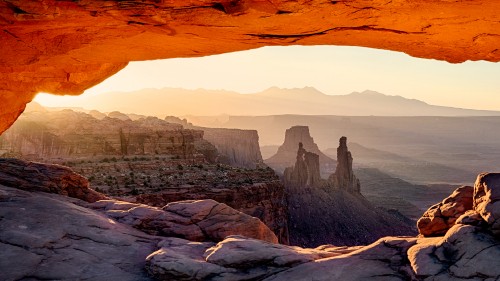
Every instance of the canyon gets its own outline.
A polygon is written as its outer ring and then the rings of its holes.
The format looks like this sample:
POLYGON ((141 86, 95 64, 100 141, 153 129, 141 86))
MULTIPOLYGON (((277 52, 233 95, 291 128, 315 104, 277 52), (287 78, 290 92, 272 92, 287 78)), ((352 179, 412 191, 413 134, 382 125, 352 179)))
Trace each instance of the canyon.
MULTIPOLYGON (((302 142, 298 142, 298 150, 296 150, 296 161, 294 165, 285 169, 283 179, 288 201, 288 229, 291 244, 306 247, 317 247, 324 244, 355 246, 369 244, 384 236, 415 235, 413 221, 396 212, 391 213, 375 207, 361 193, 360 183, 353 172, 353 158, 347 147, 347 137, 342 137, 339 141, 336 170, 325 180, 320 177, 320 156, 305 149, 302 142)), ((306 140, 312 140, 307 127, 302 127, 302 131, 307 132, 306 140)), ((287 146, 283 145, 278 151, 284 152, 287 146)), ((298 127, 292 127, 291 130, 298 127)))
MULTIPOLYGON (((24 185, 14 181, 0 183, 0 247, 0 269, 5 280, 32 279, 49 279, 68 280, 79 278, 102 280, 276 280, 362 280, 431 280, 438 278, 449 280, 497 280, 500 274, 494 258, 500 254, 498 230, 500 175, 492 173, 479 174, 474 186, 456 190, 452 195, 428 210, 424 220, 430 218, 430 224, 439 223, 435 210, 454 218, 443 231, 427 231, 428 225, 419 229, 422 235, 418 237, 384 237, 369 245, 352 247, 325 245, 314 248, 305 248, 277 244, 277 237, 259 220, 212 200, 192 200, 170 203, 160 208, 105 198, 95 201, 87 196, 89 187, 80 183, 75 186, 79 191, 64 196, 65 184, 53 186, 49 191, 43 187, 50 182, 27 178, 24 185), (16 187, 29 186, 25 191, 16 187)), ((41 164, 33 169, 57 171, 60 167, 41 164)), ((34 164, 17 162, 23 170, 34 164)))

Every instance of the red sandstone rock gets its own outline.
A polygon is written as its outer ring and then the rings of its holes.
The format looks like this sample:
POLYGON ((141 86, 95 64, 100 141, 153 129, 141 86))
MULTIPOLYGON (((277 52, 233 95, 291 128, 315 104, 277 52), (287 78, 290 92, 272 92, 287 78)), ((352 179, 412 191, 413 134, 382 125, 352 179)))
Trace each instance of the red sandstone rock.
POLYGON ((420 234, 426 237, 435 236, 442 236, 455 224, 456 220, 460 217, 467 211, 472 209, 473 187, 467 186, 462 186, 454 191, 450 196, 446 198, 441 202, 430 207, 417 222, 417 226, 420 234))
POLYGON ((29 162, 17 159, 12 159, 0 158, 0 184, 7 186, 29 191, 38 191, 58 194, 80 199, 90 203, 99 200, 108 199, 105 195, 97 192, 89 188, 89 183, 87 179, 68 168, 63 166, 29 162))
POLYGON ((217 242, 222 240, 229 235, 241 235, 274 243, 278 242, 276 235, 263 223, 258 219, 245 214, 233 209, 226 205, 212 200, 189 200, 169 203, 162 209, 141 204, 136 204, 113 200, 103 200, 90 205, 94 209, 100 210, 110 217, 118 221, 132 226, 150 234, 171 237, 178 237, 194 241, 210 241, 217 242))
POLYGON ((0 133, 10 126, 37 92, 46 92, 58 94, 80 94, 86 89, 97 84, 126 66, 129 61, 179 57, 193 57, 248 49, 271 45, 353 45, 400 51, 418 57, 431 58, 455 62, 470 60, 500 61, 500 52, 498 48, 500 23, 497 19, 500 3, 491 0, 465 1, 360 1, 275 1, 271 2, 255 0, 231 2, 217 2, 202 0, 192 2, 178 1, 65 1, 43 0, 27 1, 0 1, 0 24, 3 30, 0 34, 2 49, 0 56, 0 133))

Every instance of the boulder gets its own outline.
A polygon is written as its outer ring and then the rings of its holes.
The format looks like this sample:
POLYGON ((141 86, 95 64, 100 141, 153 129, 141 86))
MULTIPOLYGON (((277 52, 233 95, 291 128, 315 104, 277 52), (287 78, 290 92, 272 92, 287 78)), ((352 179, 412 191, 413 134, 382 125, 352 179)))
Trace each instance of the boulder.
POLYGON ((484 173, 479 175, 475 183, 474 190, 474 210, 488 223, 490 231, 491 231, 498 237, 500 237, 500 173, 484 173))
POLYGON ((274 243, 278 242, 276 235, 263 223, 258 219, 233 209, 225 204, 217 202, 213 200, 208 199, 206 200, 189 200, 169 203, 164 208, 158 208, 140 204, 129 203, 113 200, 104 200, 93 203, 90 207, 101 211, 111 218, 123 223, 130 225, 149 234, 170 237, 177 237, 193 241, 211 241, 218 242, 231 235, 241 235, 274 243))
POLYGON ((0 184, 3 185, 29 191, 39 191, 58 194, 80 199, 87 202, 94 202, 98 200, 107 199, 106 196, 89 188, 89 183, 87 179, 69 168, 64 166, 24 161, 25 160, 6 158, 0 158, 0 184))
POLYGON ((448 197, 441 202, 430 207, 417 222, 417 226, 420 234, 426 237, 437 236, 443 236, 455 223, 457 219, 467 211, 472 209, 473 205, 472 197, 473 197, 474 188, 469 186, 462 186, 457 189, 448 197))

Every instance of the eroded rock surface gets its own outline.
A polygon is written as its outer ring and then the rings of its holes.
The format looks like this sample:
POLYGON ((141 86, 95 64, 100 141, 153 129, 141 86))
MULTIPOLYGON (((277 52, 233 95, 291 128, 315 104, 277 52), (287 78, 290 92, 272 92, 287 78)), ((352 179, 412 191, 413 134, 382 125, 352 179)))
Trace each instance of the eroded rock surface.
POLYGON ((305 150, 302 143, 299 142, 295 165, 291 167, 286 168, 283 175, 284 185, 290 188, 317 187, 319 187, 323 185, 320 174, 319 155, 305 150))
POLYGON ((103 200, 92 204, 91 207, 97 210, 100 210, 110 217, 122 223, 127 224, 153 235, 157 235, 171 237, 178 237, 194 241, 212 241, 217 242, 222 240, 229 235, 242 235, 275 243, 279 242, 276 235, 263 223, 258 219, 235 210, 225 204, 219 203, 213 200, 197 200, 173 202, 168 204, 161 209, 141 204, 136 204, 113 200, 103 200))
POLYGON ((106 196, 89 188, 89 183, 87 179, 71 170, 70 168, 63 166, 24 161, 23 160, 8 158, 0 158, 0 184, 29 191, 39 191, 58 194, 80 199, 89 202, 94 202, 98 200, 107 199, 106 196))
MULTIPOLYGON (((305 151, 318 155, 319 158, 320 172, 330 170, 334 167, 336 162, 320 151, 310 134, 308 126, 293 126, 285 131, 285 138, 283 144, 278 149, 277 153, 264 162, 279 173, 283 173, 286 168, 289 167, 294 166, 298 158, 297 148, 300 142, 305 151)), ((305 158, 303 154, 301 158, 305 158)))
POLYGON ((118 223, 95 211, 74 204, 74 202, 84 206, 85 202, 59 195, 24 191, 0 185, 0 280, 80 280, 84 279, 95 280, 150 280, 144 270, 145 258, 155 249, 159 239, 146 234, 126 225, 118 223))
POLYGON ((417 226, 420 234, 427 237, 434 236, 442 236, 455 224, 456 220, 466 212, 473 208, 473 196, 474 188, 469 186, 462 186, 454 191, 450 196, 446 198, 441 202, 430 207, 417 222, 417 226))
POLYGON ((275 1, 271 2, 261 1, 217 2, 202 0, 194 2, 92 1, 17 1, 0 2, 0 15, 2 51, 0 58, 0 132, 4 131, 17 117, 37 92, 50 92, 58 94, 80 94, 86 89, 97 84, 126 66, 129 61, 179 57, 194 57, 248 49, 271 45, 352 45, 400 51, 418 57, 432 58, 454 62, 469 60, 500 61, 500 52, 498 48, 500 22, 498 18, 499 4, 495 1, 480 0, 476 1, 374 1, 275 1))
POLYGON ((500 237, 500 173, 484 173, 479 175, 475 183, 474 190, 474 210, 481 215, 481 216, 489 225, 492 232, 498 237, 500 237))
POLYGON ((347 138, 343 136, 339 141, 339 146, 337 149, 337 164, 335 172, 330 176, 328 180, 333 186, 335 188, 341 189, 354 194, 360 194, 360 183, 354 174, 352 166, 353 162, 353 158, 350 152, 347 147, 347 138))

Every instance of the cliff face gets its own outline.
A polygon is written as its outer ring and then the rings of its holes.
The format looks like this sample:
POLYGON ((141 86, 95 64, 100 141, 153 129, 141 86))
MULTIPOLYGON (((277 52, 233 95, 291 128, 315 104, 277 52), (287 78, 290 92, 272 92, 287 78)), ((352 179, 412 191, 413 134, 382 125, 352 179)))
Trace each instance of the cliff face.
POLYGON ((220 159, 220 162, 236 167, 255 168, 258 164, 263 162, 259 144, 259 137, 256 130, 247 130, 218 128, 213 128, 193 127, 204 132, 204 139, 213 144, 217 149, 219 153, 224 157, 220 159))
POLYGON ((216 149, 203 139, 203 131, 183 129, 180 125, 170 123, 151 117, 135 121, 112 118, 97 119, 88 114, 64 110, 64 111, 45 113, 32 113, 24 115, 17 123, 0 137, 0 151, 8 155, 15 155, 33 159, 70 158, 99 156, 156 155, 168 155, 179 158, 188 159, 206 156, 207 160, 215 160, 216 149))
POLYGON ((306 126, 294 126, 286 130, 284 143, 279 148, 276 154, 264 161, 268 165, 279 173, 283 173, 286 167, 294 166, 297 158, 297 147, 301 142, 303 148, 307 151, 318 155, 320 168, 320 172, 325 172, 331 170, 335 165, 335 161, 321 152, 311 136, 309 132, 309 128, 306 126))

